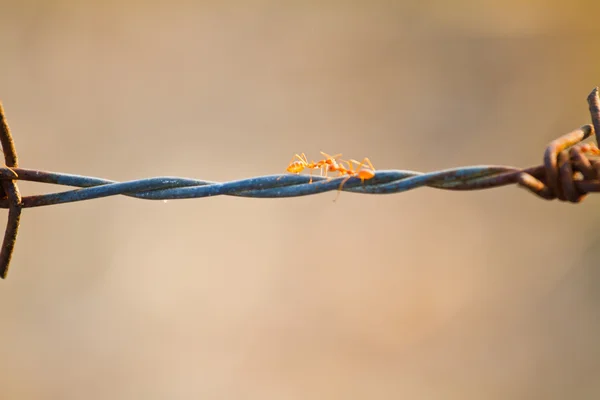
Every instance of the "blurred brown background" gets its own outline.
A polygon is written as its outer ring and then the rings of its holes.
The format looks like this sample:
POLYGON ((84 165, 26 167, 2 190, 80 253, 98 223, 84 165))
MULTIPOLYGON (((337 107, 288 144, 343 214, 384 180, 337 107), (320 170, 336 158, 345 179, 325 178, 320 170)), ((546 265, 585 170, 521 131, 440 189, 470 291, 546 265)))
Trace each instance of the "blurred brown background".
MULTIPOLYGON (((334 204, 335 193, 293 199, 263 200, 223 197, 162 203, 117 197, 26 211, 8 280, 0 283, 0 397, 7 399, 468 399, 591 399, 600 397, 600 344, 599 197, 592 196, 579 206, 542 201, 515 186, 487 191, 462 193, 423 189, 386 197, 344 193, 334 204)), ((17 143, 22 166, 122 180, 168 175, 221 181, 282 172, 296 151, 315 159, 321 150, 357 158, 369 156, 378 169, 432 170, 474 164, 536 165, 548 141, 589 121, 586 96, 600 82, 597 1, 441 1, 278 2, 273 0, 239 2, 39 1, 5 2, 0 13, 0 96, 17 143)), ((54 190, 45 186, 21 184, 23 194, 54 190)))

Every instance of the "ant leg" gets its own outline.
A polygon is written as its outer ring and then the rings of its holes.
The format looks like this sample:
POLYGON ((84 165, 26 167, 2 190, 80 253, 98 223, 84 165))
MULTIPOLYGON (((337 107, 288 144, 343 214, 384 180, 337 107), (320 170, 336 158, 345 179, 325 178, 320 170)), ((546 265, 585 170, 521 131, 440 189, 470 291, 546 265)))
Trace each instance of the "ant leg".
POLYGON ((320 168, 321 172, 321 176, 323 176, 329 180, 328 173, 330 170, 330 166, 327 164, 322 164, 320 168), (324 171, 324 175, 323 173, 324 171))
POLYGON ((343 163, 345 163, 349 166, 348 167, 347 171, 350 173, 354 174, 355 172, 352 162, 354 162, 358 164, 355 160, 340 160, 343 167, 343 163))
POLYGON ((301 163, 306 164, 308 163, 306 157, 304 153, 300 154, 302 155, 295 154, 295 155, 292 159, 293 162, 294 158, 297 158, 301 163))
POLYGON ((357 162, 359 161, 353 159, 349 161, 353 162, 351 163, 357 164, 356 172, 357 171, 358 171, 365 166, 364 160, 361 162, 357 162))
POLYGON ((343 180, 338 189, 336 197, 334 200, 335 203, 338 200, 339 196, 341 193, 343 186, 352 176, 353 175, 350 175, 343 180))
POLYGON ((365 163, 370 167, 370 169, 374 171, 375 169, 369 159, 365 157, 362 161, 361 163, 364 167, 365 163))
POLYGON ((357 171, 364 167, 368 165, 370 168, 370 169, 374 171, 375 169, 369 159, 365 157, 359 164, 359 162, 355 160, 350 160, 354 163, 358 165, 357 171))
POLYGON ((333 156, 327 154, 322 151, 319 152, 328 159, 336 160, 337 159, 343 155, 341 154, 337 154, 333 156))
POLYGON ((310 177, 311 175, 310 182, 308 183, 312 183, 312 170, 318 168, 316 167, 320 168, 320 174, 322 177, 322 167, 319 166, 319 164, 314 162, 312 159, 310 165, 307 161, 307 166, 310 170, 310 177))

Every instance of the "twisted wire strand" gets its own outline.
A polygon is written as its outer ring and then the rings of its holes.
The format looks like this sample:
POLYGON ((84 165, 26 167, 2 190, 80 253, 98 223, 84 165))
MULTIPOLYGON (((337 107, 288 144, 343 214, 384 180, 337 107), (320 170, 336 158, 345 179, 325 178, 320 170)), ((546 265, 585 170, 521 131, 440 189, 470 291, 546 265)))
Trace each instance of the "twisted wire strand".
MULTIPOLYGON (((140 199, 153 200, 165 200, 199 198, 223 195, 254 198, 281 198, 311 195, 339 189, 344 177, 332 179, 321 177, 312 177, 313 183, 309 183, 309 177, 302 175, 274 175, 262 176, 222 183, 195 179, 165 176, 124 182, 119 182, 93 177, 18 168, 0 168, 0 179, 11 178, 10 172, 14 172, 17 176, 12 179, 79 187, 80 189, 23 197, 21 203, 21 208, 27 208, 81 201, 117 195, 123 195, 140 199)), ((450 190, 470 190, 507 185, 516 182, 516 175, 523 171, 512 167, 483 165, 451 169, 429 173, 399 170, 378 170, 373 178, 361 184, 360 178, 351 177, 341 190, 345 191, 366 194, 389 194, 398 193, 424 186, 450 190), (493 179, 503 173, 510 173, 501 180, 493 179)), ((7 198, 0 201, 0 207, 5 208, 11 206, 7 198)))
POLYGON ((459 191, 488 189, 513 184, 517 184, 544 199, 580 203, 588 193, 600 192, 600 151, 597 144, 581 142, 595 134, 597 143, 600 130, 600 100, 596 87, 587 98, 593 125, 585 125, 551 142, 544 153, 544 164, 524 169, 509 166, 495 165, 468 166, 426 173, 404 170, 376 170, 374 177, 363 182, 358 177, 340 178, 311 177, 300 175, 268 175, 221 183, 180 177, 158 177, 122 182, 86 176, 22 168, 18 167, 18 159, 14 142, 0 103, 0 139, 5 159, 5 167, 0 167, 0 208, 9 208, 9 213, 6 231, 0 254, 0 277, 5 278, 14 248, 22 209, 82 201, 118 195, 148 200, 166 200, 200 198, 222 195, 252 198, 284 198, 311 195, 340 189, 341 183, 345 181, 342 191, 364 194, 395 194, 422 187, 459 191), (21 197, 16 183, 20 180, 74 187, 79 188, 54 193, 21 197))
MULTIPOLYGON (((309 177, 302 175, 269 175, 222 183, 195 179, 167 176, 121 182, 86 176, 19 168, 0 168, 0 179, 10 178, 12 171, 18 176, 12 179, 61 185, 82 188, 61 192, 23 197, 20 206, 26 208, 60 204, 120 195, 148 200, 166 200, 200 198, 222 195, 253 198, 282 198, 304 196, 337 190, 345 177, 330 179, 322 177, 312 177, 313 183, 309 183, 309 177)), ((426 173, 404 170, 378 170, 373 178, 361 183, 360 178, 352 177, 344 185, 342 191, 366 194, 395 194, 426 186, 439 189, 461 191, 487 189, 518 183, 520 174, 526 173, 533 177, 542 178, 543 170, 539 167, 522 169, 506 166, 482 165, 456 168, 426 173)), ((591 180, 575 182, 578 190, 589 192, 600 191, 600 182, 591 180)), ((4 198, 0 203, 0 208, 10 208, 10 201, 4 198)))

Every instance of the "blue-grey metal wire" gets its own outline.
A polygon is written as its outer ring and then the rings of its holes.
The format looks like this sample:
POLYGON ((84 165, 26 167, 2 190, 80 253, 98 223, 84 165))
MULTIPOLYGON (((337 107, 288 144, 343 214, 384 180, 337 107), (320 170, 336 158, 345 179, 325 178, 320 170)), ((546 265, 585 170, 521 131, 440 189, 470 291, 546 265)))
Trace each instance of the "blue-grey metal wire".
MULTIPOLYGON (((118 195, 122 195, 149 200, 165 200, 199 198, 223 195, 257 198, 279 198, 303 196, 338 190, 341 184, 346 178, 342 177, 330 179, 318 176, 313 176, 313 182, 309 183, 309 176, 291 174, 262 176, 221 183, 210 181, 178 177, 157 177, 124 182, 118 182, 94 177, 17 168, 13 169, 20 180, 41 182, 81 188, 61 192, 25 197, 23 208, 88 200, 118 195)), ((469 186, 469 190, 477 189, 477 182, 483 182, 485 178, 503 173, 521 171, 512 167, 484 165, 451 169, 429 173, 403 170, 377 170, 375 177, 363 182, 355 177, 348 179, 343 186, 343 191, 367 194, 394 194, 424 186, 452 190, 466 190, 465 185, 469 186)))

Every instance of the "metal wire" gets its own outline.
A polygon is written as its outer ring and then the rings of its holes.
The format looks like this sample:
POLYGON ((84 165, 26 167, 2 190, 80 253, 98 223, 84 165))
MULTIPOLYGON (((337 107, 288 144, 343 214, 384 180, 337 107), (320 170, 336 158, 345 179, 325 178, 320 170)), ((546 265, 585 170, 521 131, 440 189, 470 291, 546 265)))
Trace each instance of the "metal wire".
MULTIPOLYGON (((0 167, 0 208, 9 208, 8 222, 0 255, 0 277, 6 278, 18 231, 21 209, 82 201, 118 195, 148 200, 166 200, 200 198, 221 195, 258 198, 284 198, 311 195, 339 189, 344 177, 337 178, 311 177, 293 174, 260 176, 225 183, 178 177, 159 177, 123 182, 118 182, 99 178, 38 170, 19 168, 16 149, 0 103, 0 141, 5 157, 5 167, 0 167), (18 180, 60 185, 79 188, 54 193, 21 197, 16 184, 18 180)), ((597 87, 587 97, 593 125, 585 125, 551 142, 546 148, 543 165, 523 169, 509 166, 486 165, 462 167, 426 173, 402 170, 377 170, 373 178, 363 181, 357 177, 351 177, 345 181, 342 191, 366 194, 390 194, 399 193, 425 186, 440 189, 460 191, 488 189, 513 184, 517 184, 544 199, 556 199, 579 204, 590 192, 600 192, 600 151, 595 143, 580 143, 595 133, 597 144, 600 130, 600 100, 597 87)))

